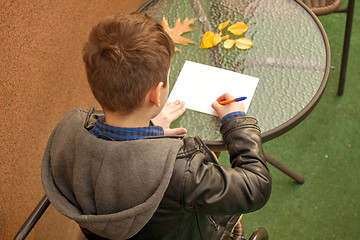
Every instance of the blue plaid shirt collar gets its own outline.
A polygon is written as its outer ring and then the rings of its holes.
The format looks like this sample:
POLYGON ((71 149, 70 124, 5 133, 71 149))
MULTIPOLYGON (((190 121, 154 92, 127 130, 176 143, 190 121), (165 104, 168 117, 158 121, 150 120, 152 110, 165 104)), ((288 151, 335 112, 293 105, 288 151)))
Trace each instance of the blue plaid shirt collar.
POLYGON ((105 123, 105 117, 101 115, 97 120, 94 126, 90 131, 93 135, 97 137, 105 140, 120 141, 125 141, 143 139, 141 138, 156 136, 160 136, 164 135, 164 131, 162 127, 158 126, 154 126, 134 128, 126 128, 110 126, 105 123))

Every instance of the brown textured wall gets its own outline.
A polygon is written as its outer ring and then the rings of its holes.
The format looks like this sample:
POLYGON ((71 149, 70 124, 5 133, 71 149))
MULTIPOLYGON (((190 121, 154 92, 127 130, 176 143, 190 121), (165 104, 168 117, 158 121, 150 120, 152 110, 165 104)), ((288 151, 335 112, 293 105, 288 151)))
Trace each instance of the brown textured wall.
MULTIPOLYGON (((30 1, 22 0, 2 0, 0 4, 0 108, 1 112, 0 131, 1 158, 0 163, 0 239, 12 239, 22 224, 44 194, 41 183, 40 174, 41 159, 48 138, 53 128, 61 118, 75 107, 87 108, 92 105, 98 106, 92 96, 87 83, 81 56, 82 46, 85 41, 92 26, 106 16, 122 12, 129 12, 134 11, 143 4, 146 0, 89 0, 83 1, 65 0, 61 1, 39 0, 30 1)), ((57 213, 54 209, 49 208, 28 239, 76 239, 77 231, 77 226, 57 213)))

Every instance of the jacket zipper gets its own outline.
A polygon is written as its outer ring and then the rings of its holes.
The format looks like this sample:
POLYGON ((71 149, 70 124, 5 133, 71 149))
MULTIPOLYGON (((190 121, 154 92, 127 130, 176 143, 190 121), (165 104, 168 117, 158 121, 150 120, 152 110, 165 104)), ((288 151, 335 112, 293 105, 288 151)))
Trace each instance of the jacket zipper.
POLYGON ((208 215, 208 218, 212 226, 215 227, 216 230, 219 230, 219 226, 218 225, 215 221, 213 217, 214 216, 208 215))

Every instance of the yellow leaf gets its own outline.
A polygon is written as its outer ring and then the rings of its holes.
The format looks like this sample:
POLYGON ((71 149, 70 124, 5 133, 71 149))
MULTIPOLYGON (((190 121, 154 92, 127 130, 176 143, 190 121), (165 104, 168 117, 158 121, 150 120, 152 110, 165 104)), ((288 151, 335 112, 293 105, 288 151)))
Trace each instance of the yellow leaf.
POLYGON ((235 40, 229 39, 225 41, 223 46, 224 46, 225 49, 229 49, 232 48, 235 43, 235 40))
POLYGON ((253 46, 253 42, 250 39, 246 38, 240 38, 236 40, 235 39, 236 45, 236 47, 240 49, 245 50, 251 48, 253 46))
POLYGON ((217 45, 218 44, 222 41, 222 37, 218 33, 214 33, 210 31, 202 35, 203 38, 202 41, 200 48, 210 48, 217 45))
POLYGON ((231 21, 232 20, 229 20, 225 22, 219 24, 218 29, 220 31, 226 27, 231 21))
POLYGON ((229 35, 226 35, 222 37, 222 40, 227 40, 229 37, 229 35))
POLYGON ((213 39, 215 34, 213 32, 209 31, 202 35, 203 38, 202 41, 200 48, 210 48, 214 46, 213 43, 213 39))
POLYGON ((183 33, 193 31, 195 28, 189 26, 194 22, 195 18, 191 19, 186 18, 182 23, 179 18, 177 19, 175 24, 173 28, 170 28, 170 27, 167 20, 166 19, 163 15, 163 19, 160 24, 161 24, 164 29, 169 35, 175 44, 176 43, 186 45, 189 43, 195 43, 195 42, 188 38, 181 36, 183 33))
POLYGON ((215 46, 221 42, 222 41, 222 37, 217 33, 215 33, 213 39, 213 46, 215 46))
POLYGON ((227 28, 229 29, 226 29, 235 35, 240 35, 244 33, 248 30, 248 26, 244 23, 242 22, 238 22, 234 24, 227 28))

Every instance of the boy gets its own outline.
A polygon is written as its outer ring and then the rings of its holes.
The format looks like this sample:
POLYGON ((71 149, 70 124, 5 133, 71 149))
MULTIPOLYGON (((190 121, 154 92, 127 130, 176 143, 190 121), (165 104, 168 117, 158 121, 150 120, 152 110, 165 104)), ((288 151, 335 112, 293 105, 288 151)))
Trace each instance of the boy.
POLYGON ((59 123, 52 133, 44 155, 42 170, 43 185, 49 200, 58 211, 77 222, 88 239, 228 239, 231 231, 241 214, 259 209, 268 201, 271 187, 271 177, 266 165, 261 145, 260 132, 255 119, 244 116, 242 103, 220 105, 217 101, 233 98, 230 94, 224 94, 212 104, 222 121, 221 132, 230 155, 231 167, 220 166, 212 153, 198 137, 186 137, 178 135, 186 133, 186 129, 169 129, 170 123, 185 111, 184 102, 166 103, 169 88, 168 77, 170 66, 174 53, 174 46, 170 37, 154 19, 146 14, 119 14, 104 20, 94 27, 84 48, 84 59, 89 85, 104 111, 104 117, 86 110, 75 109, 59 123))

